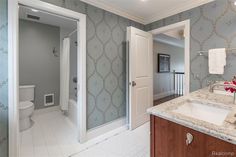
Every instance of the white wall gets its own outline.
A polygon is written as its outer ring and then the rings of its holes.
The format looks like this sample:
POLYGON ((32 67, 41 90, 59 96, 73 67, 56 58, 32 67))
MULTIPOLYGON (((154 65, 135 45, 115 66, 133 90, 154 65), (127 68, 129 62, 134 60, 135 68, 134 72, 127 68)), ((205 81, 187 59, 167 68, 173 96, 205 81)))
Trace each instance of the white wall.
POLYGON ((157 54, 160 53, 165 54, 169 54, 171 57, 171 63, 170 68, 172 73, 174 69, 177 72, 184 72, 184 49, 182 48, 166 44, 154 41, 153 45, 153 49, 154 53, 153 52, 154 73, 153 78, 154 76, 154 91, 154 99, 156 99, 170 95, 173 90, 174 90, 173 85, 173 74, 171 73, 157 73, 157 54))

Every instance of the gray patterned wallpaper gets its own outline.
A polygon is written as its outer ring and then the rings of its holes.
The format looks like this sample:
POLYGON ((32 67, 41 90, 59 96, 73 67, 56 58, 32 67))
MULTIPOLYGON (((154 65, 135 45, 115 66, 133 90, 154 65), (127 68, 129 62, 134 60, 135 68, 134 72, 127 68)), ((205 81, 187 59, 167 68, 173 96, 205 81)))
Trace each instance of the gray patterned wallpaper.
POLYGON ((126 39, 126 28, 131 25, 144 30, 144 26, 140 24, 92 6, 84 3, 78 0, 42 0, 50 3, 67 8, 87 15, 87 91, 88 89, 87 98, 87 130, 112 121, 125 116, 126 110, 126 92, 125 88, 126 86, 125 81, 126 77, 125 64, 126 60, 125 47, 124 43, 126 39))
MULTIPOLYGON (((89 5, 83 3, 78 0, 43 0, 50 3, 70 9, 79 12, 84 13, 88 15, 87 22, 87 57, 88 67, 87 71, 88 83, 88 130, 118 118, 124 116, 125 112, 125 60, 125 49, 122 43, 125 41, 126 27, 131 25, 144 30, 144 26, 129 20, 89 5)), ((231 0, 216 0, 216 1, 164 19, 145 26, 146 31, 173 23, 191 18, 191 90, 193 91, 206 85, 206 80, 219 79, 230 79, 236 72, 235 54, 229 54, 227 60, 227 66, 224 76, 212 75, 208 74, 207 56, 197 56, 197 50, 207 50, 211 48, 221 47, 236 48, 236 9, 231 0)), ((0 157, 8 157, 7 125, 8 95, 7 60, 8 56, 7 45, 7 0, 1 0, 0 3, 0 86, 0 157)))
MULTIPOLYGON (((88 91, 88 118, 87 116, 88 130, 124 116, 125 114, 125 60, 125 49, 123 42, 125 41, 126 27, 131 25, 140 29, 144 29, 143 25, 137 23, 97 8, 86 4, 78 0, 42 0, 44 1, 73 10, 87 15, 87 75, 88 83, 87 87, 88 91)), ((191 18, 191 90, 193 91, 205 86, 208 79, 209 80, 230 79, 236 72, 235 68, 236 64, 236 55, 232 54, 229 54, 227 60, 227 65, 225 73, 223 76, 213 75, 208 74, 207 54, 204 56, 197 56, 197 50, 208 50, 209 48, 224 47, 236 47, 236 9, 231 0, 216 0, 216 1, 164 19, 145 26, 145 30, 149 30, 180 21, 191 18)), ((3 78, 6 76, 7 62, 6 47, 1 47, 6 45, 6 36, 2 32, 6 32, 6 20, 5 23, 1 23, 1 39, 0 60, 1 68, 4 67, 5 75, 0 74, 1 80, 1 97, 1 112, 4 110, 3 114, 6 120, 6 113, 7 96, 3 94, 7 94, 7 78, 3 78), (5 43, 3 45, 2 39, 5 43)), ((1 18, 5 17, 4 7, 1 10, 1 18)), ((6 131, 6 121, 1 123, 1 129, 3 124, 6 131)), ((4 138, 6 136, 1 136, 1 141, 5 141, 4 138)), ((5 2, 1 7, 7 2, 1 0, 1 3, 5 2)))
POLYGON ((224 75, 210 75, 208 72, 208 58, 207 53, 203 56, 198 56, 197 53, 200 50, 207 50, 211 48, 219 48, 223 47, 228 48, 236 48, 236 7, 233 3, 233 0, 217 0, 215 1, 196 8, 178 14, 152 23, 145 26, 145 30, 150 30, 181 21, 188 19, 192 20, 191 21, 191 80, 190 78, 191 91, 193 91, 203 87, 207 85, 207 80, 228 80, 232 78, 232 76, 236 74, 236 52, 228 54, 227 59, 227 64, 224 75))
POLYGON ((0 3, 0 157, 7 157, 8 155, 8 64, 7 60, 8 61, 7 36, 7 0, 1 0, 0 3))

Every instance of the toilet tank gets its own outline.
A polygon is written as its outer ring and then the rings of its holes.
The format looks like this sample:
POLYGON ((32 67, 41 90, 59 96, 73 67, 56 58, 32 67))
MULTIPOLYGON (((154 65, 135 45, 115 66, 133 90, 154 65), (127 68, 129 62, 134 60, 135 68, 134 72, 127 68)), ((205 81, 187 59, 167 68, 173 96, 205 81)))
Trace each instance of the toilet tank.
POLYGON ((23 85, 25 86, 20 86, 19 91, 19 99, 20 103, 22 101, 34 101, 34 95, 35 85, 23 85))

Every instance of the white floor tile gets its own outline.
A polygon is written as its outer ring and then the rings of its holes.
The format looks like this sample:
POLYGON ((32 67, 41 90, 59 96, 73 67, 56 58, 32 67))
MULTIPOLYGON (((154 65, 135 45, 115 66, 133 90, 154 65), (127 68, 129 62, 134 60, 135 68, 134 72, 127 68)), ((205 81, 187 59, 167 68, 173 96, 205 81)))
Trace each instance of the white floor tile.
POLYGON ((77 143, 77 132, 76 127, 71 125, 63 114, 59 111, 54 111, 47 113, 41 114, 37 114, 33 119, 35 123, 31 129, 25 131, 20 134, 20 157, 149 157, 150 153, 149 148, 150 148, 149 131, 149 123, 142 126, 133 131, 124 131, 118 134, 98 143, 94 140, 89 141, 84 144, 77 143))

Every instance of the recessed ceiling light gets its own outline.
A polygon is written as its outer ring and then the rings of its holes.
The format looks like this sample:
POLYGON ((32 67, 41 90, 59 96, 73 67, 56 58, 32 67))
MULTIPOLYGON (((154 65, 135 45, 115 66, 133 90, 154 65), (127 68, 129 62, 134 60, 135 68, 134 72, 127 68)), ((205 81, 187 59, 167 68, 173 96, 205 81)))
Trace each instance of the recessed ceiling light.
POLYGON ((234 1, 234 5, 236 5, 236 1, 234 1))
POLYGON ((39 12, 39 11, 35 9, 31 9, 31 11, 35 12, 39 12))
POLYGON ((147 0, 140 0, 143 2, 149 1, 147 0))

